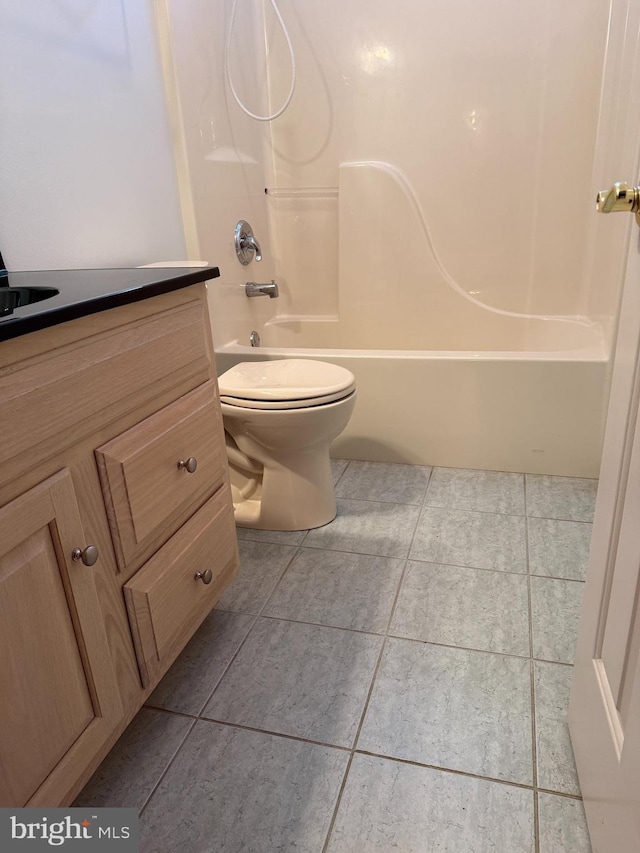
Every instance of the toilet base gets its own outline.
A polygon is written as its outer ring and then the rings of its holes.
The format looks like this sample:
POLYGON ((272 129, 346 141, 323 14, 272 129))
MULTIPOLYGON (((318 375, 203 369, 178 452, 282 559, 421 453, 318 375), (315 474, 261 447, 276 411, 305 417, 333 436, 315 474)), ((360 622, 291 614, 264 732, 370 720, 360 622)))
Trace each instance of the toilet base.
POLYGON ((232 405, 223 401, 221 405, 227 440, 227 450, 236 524, 247 528, 280 531, 305 530, 322 526, 332 521, 337 514, 329 450, 331 441, 340 434, 348 422, 355 404, 356 390, 346 397, 323 405, 281 409, 257 409, 232 405))
POLYGON ((277 464, 273 464, 258 477, 254 471, 248 472, 237 457, 229 460, 229 464, 235 522, 238 527, 279 531, 305 530, 322 526, 333 520, 336 515, 336 507, 329 453, 316 450, 312 451, 290 452, 277 464))

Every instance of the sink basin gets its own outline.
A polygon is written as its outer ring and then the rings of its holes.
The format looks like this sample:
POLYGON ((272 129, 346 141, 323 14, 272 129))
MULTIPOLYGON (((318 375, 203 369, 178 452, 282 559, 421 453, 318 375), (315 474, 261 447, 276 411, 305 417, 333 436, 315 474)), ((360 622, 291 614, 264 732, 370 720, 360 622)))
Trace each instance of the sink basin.
POLYGON ((59 290, 52 287, 20 287, 0 286, 0 317, 8 316, 17 308, 39 302, 55 296, 59 294, 59 290))

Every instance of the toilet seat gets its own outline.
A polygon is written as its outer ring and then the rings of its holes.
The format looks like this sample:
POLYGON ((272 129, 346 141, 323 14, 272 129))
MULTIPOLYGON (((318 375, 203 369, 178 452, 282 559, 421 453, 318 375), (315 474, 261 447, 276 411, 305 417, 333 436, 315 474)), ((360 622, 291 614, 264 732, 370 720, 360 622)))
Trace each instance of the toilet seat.
POLYGON ((309 408, 327 404, 338 401, 352 394, 354 389, 344 392, 337 392, 333 394, 299 400, 266 401, 224 396, 220 397, 221 403, 238 407, 258 410, 279 410, 309 408))
POLYGON ((329 363, 305 359, 283 359, 275 361, 243 362, 233 367, 218 378, 221 402, 238 407, 263 410, 274 409, 278 410, 307 408, 332 403, 349 396, 355 391, 355 377, 348 369, 329 363))

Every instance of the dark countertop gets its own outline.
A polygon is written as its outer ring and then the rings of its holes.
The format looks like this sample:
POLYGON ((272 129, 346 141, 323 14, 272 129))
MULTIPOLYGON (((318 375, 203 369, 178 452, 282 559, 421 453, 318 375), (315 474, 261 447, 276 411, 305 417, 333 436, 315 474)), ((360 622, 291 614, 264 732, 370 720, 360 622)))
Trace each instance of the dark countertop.
POLYGON ((10 272, 0 277, 0 341, 6 340, 71 320, 166 293, 219 277, 219 268, 211 266, 203 267, 169 267, 73 270, 29 271, 10 272), (21 305, 26 299, 39 297, 39 301, 21 305), (49 294, 45 288, 54 289, 49 294), (40 292, 31 288, 43 288, 40 292))

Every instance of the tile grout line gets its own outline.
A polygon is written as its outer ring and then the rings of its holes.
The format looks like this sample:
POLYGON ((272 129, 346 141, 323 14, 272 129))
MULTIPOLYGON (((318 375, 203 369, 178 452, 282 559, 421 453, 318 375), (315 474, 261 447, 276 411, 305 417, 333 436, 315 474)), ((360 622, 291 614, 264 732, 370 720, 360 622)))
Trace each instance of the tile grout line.
MULTIPOLYGON (((266 597, 257 614, 245 614, 239 613, 235 615, 248 615, 253 616, 253 620, 240 644, 224 668, 222 673, 204 702, 196 718, 201 719, 206 707, 219 686, 221 682, 240 653, 261 616, 263 611, 278 585, 286 573, 299 552, 301 546, 297 546, 286 563, 281 573, 275 582, 273 587, 266 597)), ((235 613, 234 611, 230 611, 218 610, 217 612, 235 613)))
MULTIPOLYGON (((341 495, 337 494, 338 481, 334 485, 336 492, 335 498, 341 501, 360 501, 366 503, 372 503, 391 504, 410 507, 415 506, 422 507, 426 499, 429 484, 433 470, 433 466, 427 466, 413 465, 406 463, 375 463, 380 465, 389 464, 393 465, 398 464, 406 465, 407 468, 421 469, 422 470, 428 469, 426 480, 421 496, 419 500, 389 500, 382 497, 374 497, 372 498, 341 495)), ((340 481, 346 473, 346 468, 339 478, 340 481)), ((360 460, 351 460, 349 465, 353 462, 360 460)))
POLYGON ((583 803, 584 800, 581 794, 574 794, 562 791, 556 791, 550 788, 539 787, 537 790, 538 794, 542 793, 575 801, 583 803))
POLYGON ((356 752, 359 739, 381 664, 388 638, 388 632, 393 616, 408 563, 405 558, 403 569, 400 575, 390 614, 387 623, 387 628, 382 638, 380 649, 369 687, 352 744, 348 764, 338 794, 332 817, 321 853, 326 853, 329 845, 348 778, 349 772, 356 752))
POLYGON ((327 853, 330 844, 338 814, 355 754, 355 750, 351 749, 349 755, 342 780, 335 800, 335 804, 333 809, 331 818, 322 848, 321 853, 327 853))
POLYGON ((353 460, 339 460, 342 461, 346 461, 347 464, 344 467, 333 484, 334 492, 338 484, 343 477, 350 465, 353 460))
MULTIPOLYGON (((492 572, 503 575, 515 575, 524 578, 527 574, 526 570, 519 572, 508 569, 498 569, 484 566, 470 565, 464 565, 457 563, 436 562, 432 560, 426 560, 419 557, 411 557, 405 558, 394 556, 382 555, 359 551, 349 551, 337 548, 313 546, 301 543, 296 546, 286 545, 282 546, 302 549, 310 552, 327 551, 333 553, 353 556, 376 557, 399 560, 407 559, 411 561, 448 568, 472 570, 487 572, 492 572)), ((540 578, 544 580, 564 580, 575 583, 585 583, 583 579, 565 577, 557 575, 543 575, 532 572, 530 576, 540 578)), ((256 540, 240 540, 254 544, 267 544, 276 545, 280 543, 261 543, 256 540)), ((248 613, 248 611, 234 611, 223 608, 215 608, 227 612, 248 613)), ((524 516, 512 516, 518 518, 524 518, 524 516)))
POLYGON ((217 681, 213 689, 205 701, 197 715, 188 715, 162 708, 156 708, 154 709, 180 716, 186 716, 191 717, 192 723, 189 727, 187 732, 175 752, 157 780, 150 793, 139 812, 140 817, 153 796, 183 747, 188 737, 191 733, 206 707, 211 697, 219 685, 222 679, 244 645, 257 620, 255 616, 244 637, 217 681))
POLYGON ((300 552, 302 547, 302 542, 295 549, 290 558, 286 563, 282 571, 275 582, 272 588, 267 594, 263 603, 255 617, 260 617, 271 598, 287 573, 300 552))
POLYGON ((173 709, 166 708, 156 705, 145 703, 140 710, 146 709, 160 712, 174 716, 190 719, 194 721, 198 719, 195 714, 191 714, 173 709))
MULTIPOLYGON (((389 637, 389 631, 392 623, 400 593, 409 561, 409 556, 418 529, 421 511, 419 511, 416 520, 411 540, 408 546, 403 568, 399 578, 395 594, 377 661, 352 745, 351 752, 345 773, 338 794, 330 823, 321 853, 327 853, 348 779, 355 754, 376 682, 382 663, 382 661, 389 637)), ((431 467, 425 488, 425 499, 433 471, 431 467)))
MULTIPOLYGON (((271 592, 263 604, 259 614, 255 616, 245 635, 227 664, 212 690, 204 702, 196 717, 191 717, 193 721, 171 758, 165 767, 139 811, 139 816, 141 816, 168 772, 178 755, 181 751, 187 739, 193 730, 197 722, 202 719, 202 715, 207 705, 234 661, 245 644, 255 625, 262 610, 266 605, 271 594, 271 592)), ((299 545, 292 554, 290 559, 286 564, 279 579, 274 586, 274 590, 280 579, 285 573, 298 552, 299 545)), ((174 713, 163 709, 158 709, 170 713, 174 713)), ((190 715, 180 715, 183 716, 192 716, 190 715)))
POLYGON ((177 747, 149 793, 138 812, 138 817, 140 818, 156 792, 178 755, 181 751, 186 741, 196 725, 197 719, 192 718, 192 722, 188 727, 186 732, 180 741, 177 747))
POLYGON ((529 627, 530 673, 531 711, 532 761, 534 837, 535 853, 540 853, 539 810, 538 796, 537 747, 535 674, 533 639, 533 615, 530 565, 529 530, 529 518, 527 514, 527 478, 525 473, 523 479, 525 514, 525 538, 527 581, 527 598, 529 627))
MULTIPOLYGON (((379 557, 387 559, 394 559, 401 560, 405 559, 429 565, 436 565, 449 568, 457 568, 499 573, 500 574, 513 574, 522 577, 526 576, 526 571, 519 572, 511 570, 502 570, 484 566, 464 565, 455 563, 437 562, 416 557, 409 556, 405 557, 360 551, 350 551, 345 549, 307 545, 301 544, 299 547, 309 551, 328 551, 347 555, 371 557, 379 557)), ((421 512, 418 513, 417 525, 421 520, 421 512)), ((522 516, 512 516, 515 518, 525 518, 522 516)), ((565 580, 565 578, 552 578, 552 579, 565 580)), ((413 544, 414 532, 411 544, 413 544)), ((548 576, 539 576, 545 578, 548 576)), ((579 583, 583 581, 574 581, 579 583)))
POLYGON ((253 620, 249 626, 245 635, 239 644, 237 648, 227 663, 212 689, 204 701, 196 715, 196 720, 200 719, 208 703, 232 664, 233 663, 243 647, 253 628, 257 621, 258 616, 254 616, 253 620))
POLYGON ((276 730, 264 729, 249 725, 216 718, 203 716, 198 719, 199 722, 212 724, 268 736, 298 742, 351 754, 353 751, 351 747, 305 737, 304 736, 281 732, 276 730))
MULTIPOLYGON (((419 761, 371 751, 362 749, 363 750, 355 750, 355 754, 369 756, 418 768, 431 770, 483 781, 506 786, 513 787, 533 793, 534 789, 532 785, 507 779, 501 779, 497 777, 487 776, 444 766, 420 762, 419 761)), ((566 795, 569 798, 575 799, 577 798, 566 795)))
MULTIPOLYGON (((326 741, 320 741, 298 735, 265 729, 225 720, 202 716, 198 718, 194 716, 179 712, 154 706, 145 706, 147 709, 192 720, 193 725, 199 721, 269 736, 308 744, 350 753, 374 757, 383 760, 436 771, 518 788, 534 792, 534 785, 506 779, 478 774, 441 765, 427 763, 416 760, 364 749, 360 749, 340 745, 326 741)), ((581 802, 583 799, 581 795, 545 788, 539 788, 539 792, 581 802)))
MULTIPOLYGON (((428 640, 418 637, 412 637, 368 629, 362 629, 320 622, 315 622, 278 615, 262 613, 258 614, 238 611, 231 611, 219 609, 214 612, 229 614, 233 616, 245 616, 257 620, 258 618, 324 628, 376 637, 387 637, 405 642, 474 652, 522 660, 527 660, 531 659, 530 653, 520 655, 515 653, 501 652, 489 649, 428 640)), ((533 660, 543 663, 573 668, 573 665, 565 662, 549 660, 544 658, 533 658, 533 660)), ((524 574, 519 574, 521 578, 526 578, 524 574)), ((159 710, 168 710, 157 706, 159 710)), ((408 560, 403 562, 412 562, 408 560)))
MULTIPOLYGON (((203 717, 197 718, 181 713, 151 706, 147 706, 151 709, 170 715, 184 717, 192 720, 194 724, 198 721, 251 732, 272 737, 299 742, 343 752, 374 757, 382 760, 405 764, 419 768, 432 770, 527 790, 533 792, 535 786, 522 782, 474 773, 445 766, 423 762, 398 756, 345 746, 325 741, 316 740, 302 736, 257 727, 211 717, 203 717)), ((537 789, 542 793, 582 802, 583 796, 548 788, 537 789)))
MULTIPOLYGON (((411 507, 418 506, 424 509, 434 509, 452 512, 459 512, 483 515, 494 515, 521 518, 527 517, 535 520, 556 521, 574 524, 592 524, 593 522, 587 519, 578 519, 570 517, 560 516, 525 515, 524 513, 502 512, 491 510, 470 509, 466 507, 444 505, 428 504, 426 493, 424 498, 419 502, 386 501, 379 498, 361 498, 336 496, 338 500, 371 504, 375 503, 379 504, 411 507)), ((261 538, 251 539, 248 534, 239 541, 250 541, 265 544, 292 544, 287 542, 277 541, 270 542, 261 538)), ((302 544, 302 541, 294 544, 302 544)))

